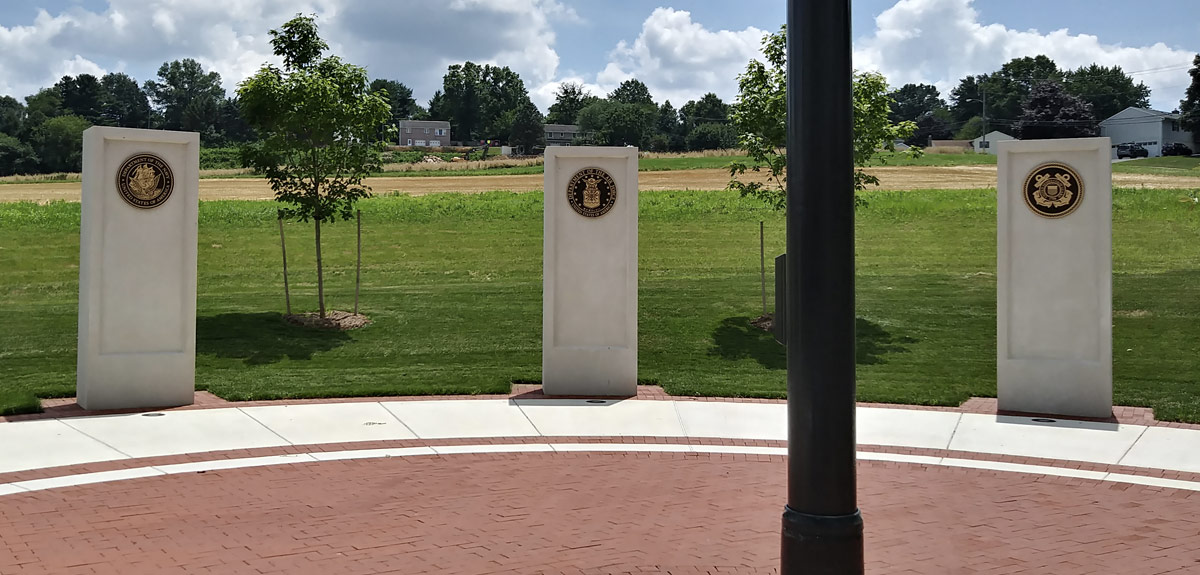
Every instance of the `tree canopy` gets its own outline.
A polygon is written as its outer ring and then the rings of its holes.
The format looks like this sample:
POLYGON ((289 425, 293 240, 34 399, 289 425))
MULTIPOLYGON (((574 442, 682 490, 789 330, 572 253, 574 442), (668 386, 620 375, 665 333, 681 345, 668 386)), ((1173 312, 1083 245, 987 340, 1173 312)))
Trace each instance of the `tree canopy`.
POLYGON ((1129 107, 1149 108, 1149 98, 1152 91, 1142 82, 1137 83, 1118 66, 1108 67, 1094 64, 1064 73, 1063 81, 1067 92, 1080 98, 1091 105, 1094 117, 1099 120, 1104 120, 1129 107))
POLYGON ((617 103, 625 104, 648 105, 652 106, 655 105, 653 99, 647 86, 642 82, 636 79, 629 79, 624 81, 608 95, 608 100, 617 103))
MULTIPOLYGON (((733 106, 732 121, 741 134, 741 142, 754 164, 732 163, 730 189, 736 189, 744 196, 756 197, 779 209, 786 208, 786 145, 787 129, 786 26, 777 33, 768 35, 762 42, 767 63, 752 60, 748 65, 746 72, 739 76, 739 95, 733 106), (765 168, 768 172, 767 182, 739 180, 748 171, 760 171, 765 168)), ((882 150, 894 150, 894 141, 910 137, 916 126, 910 121, 894 124, 888 120, 891 101, 886 79, 878 73, 856 72, 853 79, 853 126, 846 127, 853 130, 854 190, 830 190, 829 193, 851 193, 879 183, 878 178, 863 171, 863 167, 882 150)))
POLYGON ((150 100, 159 110, 163 117, 162 128, 169 130, 192 131, 211 136, 220 112, 220 107, 226 95, 221 83, 221 75, 216 72, 205 72, 202 65, 194 59, 184 59, 162 64, 157 73, 158 80, 148 80, 143 87, 150 100))
POLYGON ((907 120, 917 121, 927 115, 946 107, 946 103, 941 98, 939 90, 934 85, 909 83, 888 95, 893 100, 889 120, 895 123, 907 120))
POLYGON ((456 139, 463 141, 482 139, 502 139, 508 136, 518 109, 530 100, 526 89, 518 74, 509 68, 489 65, 481 66, 469 61, 463 64, 450 66, 443 80, 443 89, 430 101, 430 117, 450 121, 456 139))
POLYGON ((1181 123, 1182 127, 1194 135, 1200 135, 1200 53, 1193 60, 1193 66, 1189 71, 1191 81, 1184 98, 1180 103, 1181 123))
POLYGON ((571 82, 565 82, 560 84, 555 94, 555 103, 550 106, 546 119, 546 123, 572 125, 578 122, 579 113, 583 108, 597 100, 583 85, 571 82))
POLYGON ((1078 96, 1068 93, 1060 82, 1049 80, 1035 84, 1023 105, 1024 112, 1016 126, 1017 136, 1023 139, 1045 139, 1087 137, 1096 135, 1096 120, 1090 104, 1078 96))
POLYGON ((542 114, 532 102, 524 102, 516 112, 508 139, 510 145, 522 148, 526 154, 531 153, 534 148, 545 146, 545 132, 542 114))
POLYGON ((379 78, 372 81, 370 85, 370 91, 374 93, 386 92, 390 110, 390 124, 395 127, 400 120, 413 118, 419 113, 419 109, 411 89, 399 81, 379 78))

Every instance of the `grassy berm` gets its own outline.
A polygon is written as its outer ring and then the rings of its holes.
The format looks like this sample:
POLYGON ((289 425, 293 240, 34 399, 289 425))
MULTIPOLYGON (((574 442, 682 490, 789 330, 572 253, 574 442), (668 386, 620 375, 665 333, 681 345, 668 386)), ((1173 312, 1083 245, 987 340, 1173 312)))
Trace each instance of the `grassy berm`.
MULTIPOLYGON (((361 307, 375 322, 362 330, 344 333, 305 330, 284 324, 278 235, 272 202, 204 202, 200 214, 197 386, 232 400, 340 396, 507 392, 513 380, 537 380, 540 372, 542 196, 499 192, 469 196, 382 197, 363 202, 365 258, 361 307)), ((954 406, 971 396, 995 395, 995 202, 994 191, 871 192, 857 216, 858 391, 860 400, 954 406)), ((766 220, 768 258, 783 252, 783 215, 729 192, 650 192, 641 197, 640 376, 676 394, 784 397, 786 355, 770 336, 749 324, 760 313, 758 221, 766 220)), ((1153 408, 1162 419, 1200 422, 1200 213, 1178 191, 1118 190, 1114 202, 1115 402, 1153 408)), ((0 204, 0 413, 36 411, 39 397, 71 396, 75 379, 79 203, 0 204)), ((325 228, 326 291, 331 308, 350 309, 354 290, 354 225, 342 222, 325 228)), ((299 312, 316 309, 312 226, 290 223, 287 228, 293 303, 299 312)))

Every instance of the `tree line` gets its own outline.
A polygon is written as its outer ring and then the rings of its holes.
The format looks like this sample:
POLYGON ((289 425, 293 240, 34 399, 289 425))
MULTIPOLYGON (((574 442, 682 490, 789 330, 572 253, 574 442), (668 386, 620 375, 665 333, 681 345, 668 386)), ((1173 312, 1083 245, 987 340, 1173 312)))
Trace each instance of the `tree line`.
MULTIPOLYGON (((712 92, 677 108, 668 100, 658 104, 643 81, 628 79, 611 92, 599 97, 577 83, 561 83, 546 115, 533 104, 519 74, 507 67, 466 63, 449 66, 440 88, 424 107, 415 100, 411 89, 400 81, 380 78, 370 81, 370 90, 386 92, 390 113, 375 137, 385 141, 400 119, 441 120, 451 123, 452 139, 461 142, 502 141, 529 151, 544 145, 544 124, 579 124, 582 144, 635 146, 656 152, 736 148, 742 135, 731 117, 731 106, 712 92)), ((80 171, 82 132, 92 125, 148 128, 200 132, 205 147, 237 146, 259 140, 255 130, 245 121, 238 96, 225 94, 220 75, 190 58, 163 63, 154 79, 141 83, 125 73, 67 76, 21 101, 0 95, 0 175, 80 171)), ((1096 136, 1099 122, 1130 106, 1149 107, 1150 89, 1117 66, 1092 65, 1065 71, 1046 55, 1013 59, 996 71, 962 78, 946 100, 934 85, 910 83, 891 92, 890 122, 914 121, 916 128, 905 143, 924 146, 931 140, 977 138, 988 128, 1002 130, 1022 139, 1096 136)), ((1184 129, 1200 134, 1200 54, 1189 73, 1194 81, 1180 107, 1184 129)))
MULTIPOLYGON (((1021 139, 1047 139, 1095 136, 1099 134, 1099 123, 1129 107, 1148 108, 1151 91, 1143 82, 1137 82, 1119 66, 1108 67, 1095 64, 1071 70, 1063 70, 1048 56, 1014 58, 994 72, 965 77, 950 91, 948 102, 934 85, 909 83, 892 92, 891 121, 915 121, 917 129, 905 142, 911 145, 925 146, 930 140, 971 140, 983 135, 986 129, 1003 131, 1021 139)), ((1182 112, 1184 129, 1200 134, 1200 58, 1198 54, 1191 72, 1193 84, 1177 112, 1182 112)))

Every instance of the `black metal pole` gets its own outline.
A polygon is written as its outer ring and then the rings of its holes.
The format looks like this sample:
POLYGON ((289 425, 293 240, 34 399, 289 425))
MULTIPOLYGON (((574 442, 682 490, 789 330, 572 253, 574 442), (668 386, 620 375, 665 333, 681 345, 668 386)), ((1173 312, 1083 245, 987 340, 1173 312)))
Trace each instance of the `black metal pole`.
POLYGON ((854 236, 851 0, 788 0, 787 38, 788 112, 786 309, 789 448, 787 505, 783 514, 781 575, 818 574, 863 574, 863 523, 856 503, 855 414, 854 236))

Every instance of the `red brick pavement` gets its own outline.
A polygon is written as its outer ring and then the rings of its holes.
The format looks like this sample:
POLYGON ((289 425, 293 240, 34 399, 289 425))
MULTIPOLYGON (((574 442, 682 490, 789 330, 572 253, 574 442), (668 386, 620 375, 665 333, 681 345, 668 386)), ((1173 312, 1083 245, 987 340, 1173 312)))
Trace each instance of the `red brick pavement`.
MULTIPOLYGON (((601 574, 665 573, 750 574, 775 573, 785 468, 782 457, 688 454, 582 453, 436 456, 298 464, 142 479, 0 497, 0 574, 276 573, 601 574)), ((1042 476, 876 462, 861 462, 859 492, 867 529, 868 572, 892 574, 1135 573, 1200 573, 1200 493, 1042 476)))

